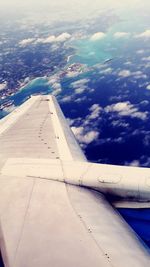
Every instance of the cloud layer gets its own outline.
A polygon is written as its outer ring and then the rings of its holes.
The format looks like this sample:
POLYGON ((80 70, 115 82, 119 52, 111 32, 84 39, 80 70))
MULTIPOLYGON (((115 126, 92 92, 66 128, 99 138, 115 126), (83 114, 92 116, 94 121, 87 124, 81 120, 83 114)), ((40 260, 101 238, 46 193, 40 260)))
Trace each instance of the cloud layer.
POLYGON ((138 108, 139 107, 137 107, 130 103, 130 101, 126 101, 128 102, 119 102, 115 104, 110 105, 105 108, 105 110, 107 113, 114 112, 116 113, 120 116, 128 116, 133 118, 137 118, 142 120, 146 120, 147 118, 147 114, 148 116, 147 112, 140 112, 138 108))
POLYGON ((98 33, 94 33, 91 37, 91 39, 90 37, 91 41, 95 41, 100 40, 106 37, 106 34, 102 32, 96 32, 98 33))
POLYGON ((71 38, 71 35, 69 33, 65 32, 57 36, 53 35, 51 35, 45 38, 31 38, 25 39, 20 41, 19 44, 21 46, 26 46, 32 43, 32 44, 36 44, 41 43, 46 44, 51 43, 49 44, 54 43, 59 43, 64 42, 71 38))

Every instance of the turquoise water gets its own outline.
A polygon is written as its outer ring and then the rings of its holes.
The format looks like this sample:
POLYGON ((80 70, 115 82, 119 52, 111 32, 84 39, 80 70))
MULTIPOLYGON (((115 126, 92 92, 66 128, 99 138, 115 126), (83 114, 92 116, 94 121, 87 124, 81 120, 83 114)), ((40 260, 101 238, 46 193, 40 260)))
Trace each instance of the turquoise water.
POLYGON ((108 43, 108 42, 105 37, 104 40, 98 41, 100 40, 94 41, 89 40, 91 39, 87 39, 79 40, 77 41, 72 44, 73 46, 76 50, 76 55, 71 58, 70 63, 79 62, 83 64, 87 64, 89 66, 95 65, 95 64, 104 62, 106 60, 109 58, 113 57, 113 56, 110 52, 106 51, 106 43, 108 43))
POLYGON ((127 10, 119 10, 119 12, 120 22, 116 23, 110 27, 106 33, 106 36, 102 39, 96 41, 92 41, 89 36, 89 38, 84 38, 80 40, 74 41, 70 44, 76 49, 76 54, 70 58, 70 63, 78 62, 86 64, 89 66, 91 66, 98 63, 101 63, 106 60, 110 58, 116 57, 120 55, 121 57, 121 53, 124 47, 126 47, 132 41, 135 45, 137 41, 136 37, 135 39, 136 34, 137 34, 144 31, 148 28, 149 30, 149 21, 150 20, 146 19, 146 15, 145 12, 142 17, 141 14, 142 10, 135 10, 131 9, 127 10), (112 35, 117 32, 125 32, 129 33, 129 37, 117 39, 112 35))

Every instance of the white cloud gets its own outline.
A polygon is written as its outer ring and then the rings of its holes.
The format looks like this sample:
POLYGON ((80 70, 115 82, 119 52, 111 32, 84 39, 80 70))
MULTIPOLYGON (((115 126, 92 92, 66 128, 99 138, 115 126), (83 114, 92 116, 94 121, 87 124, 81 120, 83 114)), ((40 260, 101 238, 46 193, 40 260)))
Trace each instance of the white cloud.
POLYGON ((35 38, 27 38, 29 39, 25 39, 19 42, 19 45, 24 47, 25 46, 26 46, 34 42, 35 40, 35 38))
POLYGON ((51 52, 53 52, 59 49, 60 45, 59 47, 59 43, 53 43, 51 46, 51 52))
POLYGON ((73 88, 77 88, 86 84, 91 80, 84 78, 86 79, 81 79, 71 83, 71 85, 73 88))
POLYGON ((75 89, 75 94, 82 94, 84 91, 89 90, 90 92, 90 89, 87 84, 90 80, 88 79, 81 79, 77 81, 71 83, 72 88, 75 89))
POLYGON ((56 41, 56 37, 53 35, 51 36, 50 36, 44 39, 45 38, 41 39, 43 38, 37 40, 39 44, 40 43, 52 43, 56 41))
POLYGON ((130 70, 126 69, 123 70, 119 71, 118 76, 124 78, 131 77, 131 76, 136 79, 146 79, 147 77, 148 76, 140 71, 131 72, 130 70))
POLYGON ((150 90, 150 84, 148 85, 147 85, 146 89, 150 90))
MULTIPOLYGON (((53 35, 51 35, 45 38, 41 38, 33 39, 34 43, 35 44, 41 43, 46 44, 59 43, 64 42, 71 38, 71 35, 69 33, 65 32, 57 36, 53 35)), ((58 49, 58 46, 54 46, 53 49, 54 50, 58 49)))
POLYGON ((71 35, 68 33, 63 33, 57 36, 55 36, 53 35, 48 37, 44 39, 41 39, 41 42, 46 43, 60 42, 64 42, 69 39, 70 39, 71 35))
POLYGON ((138 49, 136 53, 139 54, 143 54, 144 52, 144 50, 142 49, 139 50, 138 49))
POLYGON ((137 107, 132 104, 128 101, 126 102, 119 102, 106 107, 105 110, 105 112, 109 113, 110 112, 114 112, 118 113, 119 116, 129 116, 133 118, 137 118, 142 120, 146 120, 147 118, 147 114, 149 113, 145 112, 140 112, 137 107))
POLYGON ((65 32, 66 33, 63 33, 56 37, 56 42, 64 42, 72 37, 71 36, 69 33, 65 32))
POLYGON ((48 84, 52 85, 53 84, 58 82, 59 81, 59 77, 56 75, 54 75, 48 78, 48 84))
POLYGON ((85 87, 81 87, 83 88, 79 88, 75 89, 75 93, 77 94, 81 94, 88 88, 85 87))
POLYGON ((147 75, 142 73, 141 71, 138 71, 130 73, 135 77, 133 78, 140 79, 146 79, 147 77, 147 75))
POLYGON ((100 73, 107 74, 111 74, 113 70, 110 66, 109 68, 104 69, 100 71, 100 73))
POLYGON ((89 113, 85 118, 80 118, 80 117, 70 121, 72 128, 72 129, 75 135, 78 140, 83 146, 84 147, 88 144, 92 142, 97 140, 99 136, 99 120, 102 109, 98 104, 93 104, 89 109, 90 112, 89 113))
POLYGON ((144 167, 150 167, 150 157, 147 157, 143 155, 140 159, 141 165, 144 167))
POLYGON ((133 160, 132 162, 128 163, 125 164, 133 167, 140 167, 140 161, 138 160, 133 160))
POLYGON ((150 68, 150 62, 149 62, 143 66, 146 68, 144 69, 149 68, 150 68))
POLYGON ((144 57, 143 56, 142 61, 150 61, 150 56, 148 57, 144 57))
POLYGON ((150 136, 148 132, 148 135, 145 136, 143 140, 143 144, 148 147, 150 146, 150 136))
POLYGON ((51 85, 52 91, 53 89, 52 94, 56 96, 57 95, 61 93, 62 91, 61 83, 60 83, 58 78, 55 77, 57 76, 54 76, 50 78, 49 77, 48 84, 51 85))
POLYGON ((121 77, 124 77, 125 78, 130 76, 131 74, 130 70, 124 69, 126 70, 122 70, 117 74, 121 77))
POLYGON ((145 106, 149 105, 149 101, 148 100, 144 100, 140 102, 140 105, 145 106))
POLYGON ((93 41, 101 40, 102 39, 106 37, 106 34, 103 32, 96 32, 98 33, 94 33, 91 37, 90 39, 93 41))
POLYGON ((85 117, 81 125, 81 123, 79 124, 86 128, 87 129, 91 129, 92 127, 97 128, 97 126, 96 126, 100 118, 100 115, 103 109, 97 104, 93 104, 89 109, 90 113, 85 117))
POLYGON ((4 82, 0 84, 0 91, 4 90, 4 88, 5 90, 7 86, 7 82, 4 82))
POLYGON ((127 32, 116 32, 114 35, 114 37, 118 39, 121 38, 125 38, 129 36, 129 33, 127 32))
POLYGON ((71 102, 72 98, 72 96, 66 96, 62 98, 61 101, 62 102, 64 103, 71 102))
POLYGON ((67 78, 71 78, 76 77, 81 74, 80 72, 76 71, 68 71, 66 75, 67 78))
POLYGON ((143 32, 135 36, 138 38, 150 38, 150 30, 148 30, 150 29, 146 30, 143 32))
POLYGON ((74 124, 74 119, 66 118, 67 121, 70 127, 71 126, 74 124))
POLYGON ((79 103, 87 99, 87 96, 84 95, 83 97, 79 97, 77 96, 85 92, 85 91, 89 91, 87 92, 91 93, 95 90, 94 89, 90 89, 87 84, 90 80, 88 79, 81 79, 76 81, 70 84, 73 89, 74 89, 74 93, 70 96, 64 96, 61 100, 61 102, 69 102, 73 100, 73 98, 75 102, 79 103))
POLYGON ((118 127, 129 128, 129 123, 127 123, 121 120, 113 120, 111 123, 112 126, 114 127, 118 127))
POLYGON ((87 144, 85 145, 92 143, 92 142, 97 140, 99 135, 99 132, 97 131, 91 131, 85 132, 85 128, 81 126, 82 127, 76 127, 75 126, 71 127, 71 128, 77 139, 81 144, 87 144))
POLYGON ((85 96, 81 97, 79 97, 74 100, 74 102, 79 103, 80 103, 87 100, 87 97, 85 96))
POLYGON ((52 94, 56 96, 57 95, 61 93, 62 91, 62 89, 60 88, 55 89, 52 93, 52 94))
POLYGON ((132 64, 132 62, 130 61, 128 61, 124 63, 124 65, 131 66, 132 64))
POLYGON ((87 118, 88 120, 92 120, 98 118, 100 115, 101 110, 102 112, 102 108, 97 104, 93 104, 89 109, 89 111, 92 113, 88 115, 87 118))

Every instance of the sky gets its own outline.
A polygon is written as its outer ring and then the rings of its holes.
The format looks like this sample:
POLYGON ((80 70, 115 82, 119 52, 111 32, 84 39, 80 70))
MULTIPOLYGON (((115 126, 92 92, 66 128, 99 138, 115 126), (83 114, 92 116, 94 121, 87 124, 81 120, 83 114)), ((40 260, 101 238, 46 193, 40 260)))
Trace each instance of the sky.
POLYGON ((125 10, 129 9, 130 10, 138 8, 140 10, 143 6, 144 10, 150 9, 150 1, 148 0, 93 0, 95 1, 87 0, 31 0, 0 0, 0 12, 3 18, 12 15, 10 14, 17 15, 22 14, 28 15, 33 14, 42 16, 45 14, 49 16, 56 16, 59 20, 62 19, 68 20, 73 19, 71 20, 85 19, 96 15, 100 13, 104 10, 108 10, 114 9, 120 13, 120 9, 125 10))
POLYGON ((149 4, 149 0, 123 0, 104 0, 106 1, 100 0, 94 0, 94 2, 90 0, 54 0, 56 1, 50 0, 28 0, 24 1, 20 0, 0 0, 0 7, 4 7, 2 6, 8 7, 13 6, 14 8, 18 7, 22 7, 23 8, 25 6, 31 7, 32 6, 36 7, 45 6, 51 8, 57 8, 62 9, 60 8, 67 9, 84 9, 107 8, 115 8, 126 7, 131 8, 129 7, 134 7, 137 5, 149 4))

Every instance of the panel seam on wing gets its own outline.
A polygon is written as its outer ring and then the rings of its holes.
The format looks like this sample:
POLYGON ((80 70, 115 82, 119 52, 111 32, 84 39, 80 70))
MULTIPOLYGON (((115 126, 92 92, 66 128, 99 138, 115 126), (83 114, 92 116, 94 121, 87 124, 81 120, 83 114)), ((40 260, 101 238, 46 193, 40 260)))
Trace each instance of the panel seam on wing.
POLYGON ((24 229, 27 216, 28 212, 32 197, 36 181, 36 179, 33 179, 33 183, 30 194, 26 209, 25 211, 24 218, 22 226, 20 233, 20 237, 18 241, 18 244, 17 244, 15 253, 14 258, 14 264, 15 264, 17 256, 18 249, 19 249, 23 233, 24 229))
POLYGON ((66 191, 68 196, 69 202, 73 211, 80 221, 84 227, 90 235, 90 236, 95 243, 98 248, 102 253, 104 257, 107 260, 111 267, 118 267, 114 265, 113 265, 110 260, 110 258, 107 253, 106 254, 100 245, 99 245, 92 234, 92 232, 90 228, 88 228, 88 227, 84 221, 81 215, 77 213, 76 209, 75 209, 71 200, 70 197, 68 190, 68 186, 71 186, 66 184, 65 183, 66 191))

